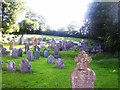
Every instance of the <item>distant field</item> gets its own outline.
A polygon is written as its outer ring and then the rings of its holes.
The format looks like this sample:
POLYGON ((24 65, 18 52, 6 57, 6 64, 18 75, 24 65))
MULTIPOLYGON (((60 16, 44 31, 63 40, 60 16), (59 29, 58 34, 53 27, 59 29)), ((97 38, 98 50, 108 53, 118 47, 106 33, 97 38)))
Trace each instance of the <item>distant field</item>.
MULTIPOLYGON (((80 50, 75 51, 72 49, 68 51, 60 51, 60 55, 62 59, 63 59, 65 64, 65 68, 63 69, 57 69, 54 64, 48 64, 47 62, 47 58, 44 58, 42 55, 43 49, 40 49, 40 52, 41 56, 39 60, 35 60, 32 62, 30 62, 32 66, 32 69, 33 73, 31 74, 21 73, 17 72, 13 73, 9 72, 6 71, 6 65, 3 65, 2 68, 2 87, 5 88, 71 88, 71 82, 70 75, 71 73, 74 69, 76 65, 76 64, 74 61, 74 57, 79 54, 79 52, 80 50)), ((109 54, 100 54, 102 55, 97 55, 90 64, 90 67, 95 71, 96 75, 95 88, 118 88, 118 72, 120 69, 118 65, 118 59, 109 54)), ((7 62, 10 60, 12 60, 16 62, 16 66, 18 70, 20 62, 23 58, 26 58, 26 56, 27 55, 23 54, 23 57, 16 58, 11 58, 11 56, 4 57, 3 56, 2 61, 7 62)), ((79 41, 82 39, 76 38, 66 38, 64 39, 71 40, 79 41)), ((24 49, 24 45, 15 45, 16 48, 23 47, 24 49)), ((53 55, 54 53, 51 49, 49 53, 53 55)), ((7 48, 9 47, 8 44, 4 44, 7 48)), ((52 36, 46 36, 48 39, 48 37, 52 38, 52 36)), ((63 37, 60 37, 55 36, 53 37, 61 38, 63 37)), ((35 36, 40 36, 38 35, 37 35, 35 36)), ((33 50, 33 48, 30 49, 33 50)), ((29 34, 28 36, 30 36, 29 34)))

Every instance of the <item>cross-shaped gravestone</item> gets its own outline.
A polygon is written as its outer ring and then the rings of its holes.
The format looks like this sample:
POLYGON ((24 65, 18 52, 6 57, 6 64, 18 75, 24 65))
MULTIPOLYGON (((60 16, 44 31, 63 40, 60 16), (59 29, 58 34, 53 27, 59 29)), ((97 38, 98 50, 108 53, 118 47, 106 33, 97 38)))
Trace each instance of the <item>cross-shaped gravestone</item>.
POLYGON ((76 67, 72 73, 71 73, 72 87, 73 90, 76 89, 84 88, 88 88, 93 89, 94 87, 94 81, 96 78, 96 76, 93 70, 89 68, 89 63, 93 60, 83 51, 81 51, 79 55, 75 57, 75 62, 77 63, 76 67))

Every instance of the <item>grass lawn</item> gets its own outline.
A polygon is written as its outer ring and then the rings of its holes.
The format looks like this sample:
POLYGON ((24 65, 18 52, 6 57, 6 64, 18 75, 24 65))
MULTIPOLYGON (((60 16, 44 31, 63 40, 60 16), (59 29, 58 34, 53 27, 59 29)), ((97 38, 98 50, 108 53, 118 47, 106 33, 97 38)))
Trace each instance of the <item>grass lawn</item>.
MULTIPOLYGON (((48 64, 47 62, 47 58, 44 58, 42 55, 43 49, 41 49, 40 52, 41 55, 39 60, 35 60, 32 62, 30 62, 32 66, 32 70, 33 72, 32 74, 22 73, 17 72, 13 73, 6 71, 6 65, 2 65, 2 87, 5 88, 71 88, 71 82, 70 75, 71 73, 74 69, 76 65, 76 64, 74 61, 74 57, 79 54, 79 50, 75 51, 72 49, 68 51, 60 51, 60 55, 62 59, 63 59, 65 64, 65 68, 63 69, 58 69, 57 67, 56 69, 54 64, 48 64)), ((113 57, 112 55, 106 54, 100 54, 102 55, 97 55, 90 64, 90 67, 95 71, 96 75, 95 88, 118 88, 118 70, 120 70, 120 69, 118 66, 118 59, 113 57)), ((23 58, 26 58, 26 56, 27 55, 23 54, 23 57, 13 58, 10 57, 12 56, 7 56, 2 58, 2 61, 7 62, 10 60, 14 60, 16 64, 17 70, 18 70, 20 62, 23 58)), ((24 47, 24 45, 15 45, 16 48, 20 47, 24 47)), ((53 55, 54 53, 51 49, 49 53, 53 55)), ((8 47, 8 44, 3 44, 7 47, 8 47)), ((32 50, 34 49, 32 48, 31 48, 32 50)))

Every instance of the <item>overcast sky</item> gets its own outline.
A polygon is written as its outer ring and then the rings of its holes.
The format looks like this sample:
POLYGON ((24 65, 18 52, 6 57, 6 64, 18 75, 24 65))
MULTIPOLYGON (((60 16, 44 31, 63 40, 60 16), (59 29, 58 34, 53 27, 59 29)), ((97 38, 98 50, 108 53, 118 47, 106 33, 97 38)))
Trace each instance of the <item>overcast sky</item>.
POLYGON ((53 28, 56 29, 62 27, 66 27, 68 24, 73 23, 80 25, 81 25, 85 15, 87 9, 87 5, 93 0, 26 0, 27 4, 27 6, 31 9, 44 16, 46 20, 48 25, 49 25, 53 28))

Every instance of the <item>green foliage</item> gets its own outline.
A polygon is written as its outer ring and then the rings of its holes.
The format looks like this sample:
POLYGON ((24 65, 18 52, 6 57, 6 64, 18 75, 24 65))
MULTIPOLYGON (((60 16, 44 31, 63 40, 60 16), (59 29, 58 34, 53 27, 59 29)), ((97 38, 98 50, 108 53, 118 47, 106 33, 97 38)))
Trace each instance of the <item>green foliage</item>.
POLYGON ((118 48, 120 47, 120 31, 118 29, 118 3, 116 2, 95 2, 91 4, 89 9, 88 10, 88 15, 86 16, 86 20, 87 19, 89 23, 87 23, 86 27, 87 25, 88 29, 91 36, 92 34, 92 38, 97 39, 104 43, 106 45, 109 52, 113 52, 114 53, 116 51, 120 51, 118 48))
POLYGON ((36 21, 33 21, 27 18, 23 20, 19 23, 20 28, 20 32, 19 30, 20 34, 24 34, 28 31, 35 30, 37 30, 38 24, 36 21))
POLYGON ((3 0, 2 5, 2 23, 3 33, 9 33, 14 31, 14 29, 16 26, 18 15, 25 9, 24 6, 25 5, 24 0, 13 0, 12 2, 12 0, 9 2, 5 0, 3 0))
POLYGON ((25 17, 33 21, 36 21, 39 25, 39 30, 42 31, 46 30, 46 21, 44 17, 38 13, 35 12, 31 10, 28 10, 28 12, 26 12, 25 17))

